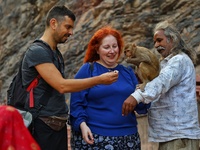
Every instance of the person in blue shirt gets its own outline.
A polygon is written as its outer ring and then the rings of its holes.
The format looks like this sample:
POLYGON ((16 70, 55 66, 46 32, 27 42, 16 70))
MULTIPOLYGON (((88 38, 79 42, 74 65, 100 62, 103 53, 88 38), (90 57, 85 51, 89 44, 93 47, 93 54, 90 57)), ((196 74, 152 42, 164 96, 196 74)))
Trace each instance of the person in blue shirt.
MULTIPOLYGON (((100 84, 82 91, 78 92, 71 93, 70 108, 70 117, 72 133, 71 145, 73 149, 77 150, 100 149, 116 149, 137 150, 141 150, 141 145, 140 138, 138 132, 136 116, 134 111, 126 116, 122 116, 121 108, 124 101, 135 89, 138 82, 136 77, 131 67, 126 67, 118 63, 118 59, 119 59, 123 51, 123 40, 120 32, 116 30, 111 27, 104 27, 95 32, 93 36, 89 42, 84 60, 84 63, 80 69, 75 76, 76 79, 80 79, 85 78, 96 76, 111 71, 118 72, 118 79, 116 82, 109 85, 104 85, 100 84)), ((134 109, 139 113, 147 113, 147 109, 149 108, 150 104, 146 105, 146 104, 141 103, 134 109)))

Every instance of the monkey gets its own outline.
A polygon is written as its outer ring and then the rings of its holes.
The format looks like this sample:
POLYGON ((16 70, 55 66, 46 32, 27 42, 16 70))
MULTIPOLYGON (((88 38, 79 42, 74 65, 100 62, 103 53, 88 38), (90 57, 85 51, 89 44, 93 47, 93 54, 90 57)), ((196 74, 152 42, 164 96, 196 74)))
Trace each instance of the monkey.
POLYGON ((134 43, 128 43, 124 48, 124 54, 126 59, 125 61, 134 65, 136 74, 138 76, 142 83, 137 86, 142 90, 140 91, 144 91, 144 89, 147 83, 152 80, 159 75, 160 69, 160 65, 159 58, 153 52, 148 49, 144 47, 138 46, 134 43))

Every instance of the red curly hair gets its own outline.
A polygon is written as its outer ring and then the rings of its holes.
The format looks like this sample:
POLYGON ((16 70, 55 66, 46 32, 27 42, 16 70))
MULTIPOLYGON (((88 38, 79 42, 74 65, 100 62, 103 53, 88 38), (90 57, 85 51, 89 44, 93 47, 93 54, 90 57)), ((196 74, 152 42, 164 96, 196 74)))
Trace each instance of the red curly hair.
POLYGON ((100 59, 99 54, 97 54, 97 51, 102 43, 102 41, 106 36, 111 35, 115 37, 117 41, 119 49, 119 53, 118 60, 123 50, 124 43, 121 35, 119 31, 116 30, 111 27, 107 26, 108 27, 104 27, 96 31, 93 36, 90 40, 88 44, 88 45, 84 59, 84 63, 88 62, 92 62, 96 61, 100 59))

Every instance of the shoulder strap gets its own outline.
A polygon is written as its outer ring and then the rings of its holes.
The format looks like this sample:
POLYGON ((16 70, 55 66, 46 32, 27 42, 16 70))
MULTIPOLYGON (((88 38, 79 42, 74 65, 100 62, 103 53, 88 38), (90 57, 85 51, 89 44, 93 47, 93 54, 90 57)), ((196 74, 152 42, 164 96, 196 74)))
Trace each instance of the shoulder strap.
POLYGON ((32 108, 34 107, 34 101, 33 90, 38 84, 39 80, 41 77, 39 74, 30 84, 27 88, 26 91, 31 93, 28 95, 30 95, 29 98, 29 107, 32 108))
POLYGON ((93 62, 89 62, 90 66, 89 70, 90 68, 90 74, 92 78, 92 73, 94 69, 94 63, 93 62))
POLYGON ((34 44, 42 47, 43 48, 49 53, 52 58, 53 61, 53 52, 48 44, 41 40, 37 39, 32 43, 34 44))
POLYGON ((57 48, 56 51, 56 52, 58 56, 59 66, 59 70, 61 73, 64 78, 64 61, 63 57, 61 53, 57 48))

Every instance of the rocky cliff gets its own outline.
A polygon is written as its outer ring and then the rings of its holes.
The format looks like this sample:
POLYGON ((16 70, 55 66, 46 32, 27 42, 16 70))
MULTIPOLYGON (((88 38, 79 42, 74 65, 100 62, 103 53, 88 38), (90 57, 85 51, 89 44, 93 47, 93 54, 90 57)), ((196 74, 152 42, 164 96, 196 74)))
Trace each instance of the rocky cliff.
MULTIPOLYGON (((143 47, 144 46, 150 49, 153 49, 152 31, 156 23, 165 20, 167 20, 174 23, 178 28, 186 42, 191 45, 200 56, 200 0, 179 0, 181 1, 173 0, 5 0, 0 0, 0 24, 1 22, 0 31, 0 91, 1 101, 6 99, 6 92, 7 88, 18 68, 21 57, 30 43, 36 38, 40 36, 43 33, 45 16, 48 10, 54 5, 63 4, 69 7, 77 16, 77 20, 75 23, 74 34, 66 44, 58 45, 65 59, 65 71, 67 78, 72 78, 82 63, 86 47, 89 40, 95 31, 99 28, 106 25, 110 25, 119 30, 120 30, 126 43, 132 41, 143 47)), ((198 64, 196 67, 198 73, 200 73, 198 64)))

